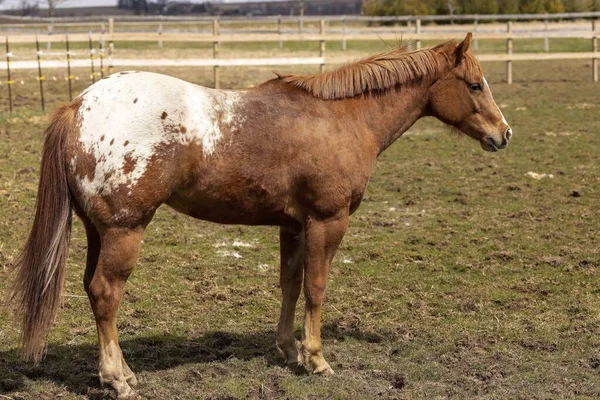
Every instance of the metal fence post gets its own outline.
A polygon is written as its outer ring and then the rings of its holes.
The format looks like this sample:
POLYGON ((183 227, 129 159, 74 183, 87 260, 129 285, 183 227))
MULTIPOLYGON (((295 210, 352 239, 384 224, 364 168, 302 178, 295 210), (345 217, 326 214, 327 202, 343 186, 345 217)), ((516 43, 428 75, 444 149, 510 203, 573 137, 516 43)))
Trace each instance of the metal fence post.
POLYGON ((39 42, 37 35, 36 36, 36 48, 37 52, 38 72, 38 77, 40 89, 40 95, 41 105, 42 111, 45 111, 45 107, 44 92, 43 82, 45 78, 42 74, 41 59, 42 51, 41 53, 39 42))

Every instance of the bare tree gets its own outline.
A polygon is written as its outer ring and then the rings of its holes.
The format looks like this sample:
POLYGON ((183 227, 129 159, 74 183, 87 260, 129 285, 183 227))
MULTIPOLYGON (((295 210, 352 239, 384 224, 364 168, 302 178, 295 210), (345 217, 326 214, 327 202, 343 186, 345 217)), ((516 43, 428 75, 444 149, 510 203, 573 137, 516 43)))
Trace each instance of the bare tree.
MULTIPOLYGON (((19 11, 22 16, 30 16, 36 14, 39 8, 39 1, 37 0, 21 0, 19 4, 19 11)), ((1 2, 5 0, 0 0, 0 4, 1 2)))
POLYGON ((57 5, 66 1, 67 0, 47 0, 48 8, 48 16, 50 17, 54 17, 57 5))

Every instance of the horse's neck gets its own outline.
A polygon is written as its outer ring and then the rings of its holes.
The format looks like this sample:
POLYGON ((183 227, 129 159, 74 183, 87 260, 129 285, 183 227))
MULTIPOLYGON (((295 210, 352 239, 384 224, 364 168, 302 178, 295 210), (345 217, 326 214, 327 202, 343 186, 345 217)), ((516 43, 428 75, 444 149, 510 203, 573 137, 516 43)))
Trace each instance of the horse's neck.
POLYGON ((406 85, 400 89, 391 90, 384 94, 376 96, 371 96, 364 100, 368 103, 368 109, 366 113, 370 130, 373 134, 380 153, 382 152, 401 136, 405 132, 420 118, 425 115, 428 101, 428 91, 430 86, 426 84, 406 85))

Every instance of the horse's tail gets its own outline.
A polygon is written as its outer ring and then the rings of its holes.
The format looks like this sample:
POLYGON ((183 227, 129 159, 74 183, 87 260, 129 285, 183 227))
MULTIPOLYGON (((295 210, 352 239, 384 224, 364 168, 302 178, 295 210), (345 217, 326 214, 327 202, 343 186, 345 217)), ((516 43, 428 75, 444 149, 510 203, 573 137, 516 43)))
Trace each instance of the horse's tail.
POLYGON ((15 263, 18 272, 13 287, 11 299, 16 302, 16 315, 21 320, 24 357, 38 362, 45 353, 45 341, 49 330, 54 322, 57 310, 60 304, 60 297, 65 275, 65 265, 70 237, 72 211, 71 196, 67 181, 65 154, 68 134, 75 125, 76 108, 74 104, 60 107, 52 117, 51 123, 45 132, 45 140, 43 151, 34 222, 25 246, 15 263))

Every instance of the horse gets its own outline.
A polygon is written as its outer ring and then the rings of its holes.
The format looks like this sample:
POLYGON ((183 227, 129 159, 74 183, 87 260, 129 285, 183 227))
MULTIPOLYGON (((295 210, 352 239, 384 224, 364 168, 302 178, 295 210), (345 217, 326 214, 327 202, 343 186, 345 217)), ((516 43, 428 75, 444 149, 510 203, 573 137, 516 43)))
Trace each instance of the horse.
POLYGON ((463 41, 450 40, 430 48, 413 51, 401 47, 345 65, 332 71, 313 75, 278 75, 258 86, 244 91, 228 91, 205 88, 169 76, 143 72, 119 72, 97 82, 54 113, 45 135, 35 215, 29 237, 15 264, 17 271, 12 296, 21 323, 24 356, 37 362, 44 356, 47 333, 55 319, 63 284, 73 211, 84 223, 88 246, 83 284, 95 318, 98 333, 100 382, 113 388, 121 399, 135 394, 136 377, 126 363, 118 341, 116 317, 125 284, 136 264, 143 232, 162 203, 192 217, 221 224, 279 225, 281 308, 275 343, 288 364, 298 363, 318 375, 334 373, 324 357, 321 339, 321 312, 330 264, 349 224, 349 218, 360 205, 377 157, 423 116, 432 116, 478 141, 484 150, 494 152, 506 147, 513 133, 493 98, 480 63, 470 51, 471 33, 463 41), (300 342, 294 335, 295 306, 303 288, 305 296, 304 322, 300 342))

